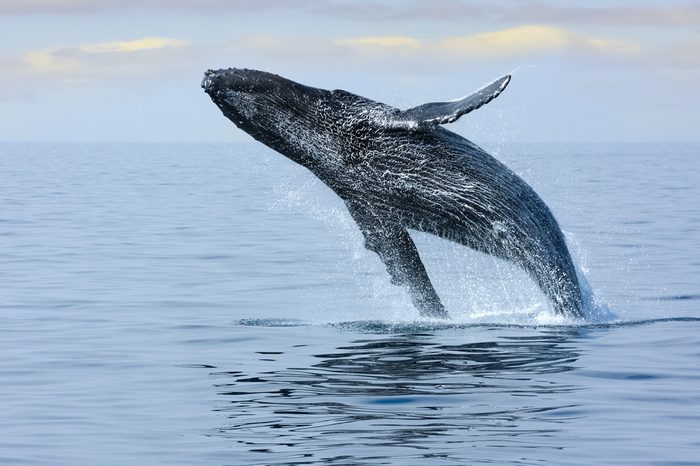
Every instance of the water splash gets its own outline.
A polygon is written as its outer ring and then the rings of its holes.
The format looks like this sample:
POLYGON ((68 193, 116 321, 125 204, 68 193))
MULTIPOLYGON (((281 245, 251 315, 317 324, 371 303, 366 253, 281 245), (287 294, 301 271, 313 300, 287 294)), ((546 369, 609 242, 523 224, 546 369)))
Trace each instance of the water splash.
POLYGON ((595 294, 587 278, 586 255, 572 234, 566 235, 583 295, 584 319, 565 317, 554 312, 552 305, 532 279, 523 271, 509 262, 471 250, 461 245, 425 233, 411 232, 434 284, 452 318, 448 321, 422 318, 412 304, 408 292, 391 284, 382 264, 374 254, 364 248, 361 235, 341 202, 330 202, 332 198, 322 184, 311 179, 301 183, 296 179, 292 190, 289 183, 278 184, 275 190, 288 195, 278 197, 271 209, 301 211, 318 222, 329 235, 333 235, 341 246, 336 255, 328 260, 329 267, 337 269, 320 290, 316 289, 310 302, 319 307, 318 312, 309 312, 312 323, 322 325, 350 321, 378 321, 393 325, 412 325, 415 321, 425 325, 458 325, 574 326, 615 322, 618 318, 605 303, 597 302, 595 294), (337 294, 353 295, 354 299, 344 300, 342 305, 328 304, 337 301, 337 294))
POLYGON ((572 257, 582 293, 583 303, 583 308, 585 320, 592 323, 607 323, 619 320, 618 316, 612 311, 606 303, 598 302, 592 287, 586 275, 589 272, 586 261, 586 255, 574 234, 564 231, 565 236, 568 248, 572 257))

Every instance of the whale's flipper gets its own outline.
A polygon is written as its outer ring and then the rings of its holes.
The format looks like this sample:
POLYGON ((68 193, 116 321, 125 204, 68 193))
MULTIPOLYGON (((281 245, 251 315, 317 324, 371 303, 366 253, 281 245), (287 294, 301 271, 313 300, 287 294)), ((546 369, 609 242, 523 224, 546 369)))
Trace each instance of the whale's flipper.
POLYGON ((447 313, 431 283, 414 243, 406 229, 399 224, 376 215, 363 206, 348 203, 349 211, 364 235, 366 248, 378 254, 386 266, 387 270, 391 277, 392 285, 408 286, 414 305, 419 309, 421 316, 444 318, 450 318, 447 313))
POLYGON ((395 117, 397 122, 418 123, 427 123, 437 125, 454 122, 461 116, 479 108, 497 97, 506 87, 510 81, 511 75, 506 75, 490 84, 477 91, 471 95, 458 100, 447 102, 438 102, 428 103, 399 112, 395 117))

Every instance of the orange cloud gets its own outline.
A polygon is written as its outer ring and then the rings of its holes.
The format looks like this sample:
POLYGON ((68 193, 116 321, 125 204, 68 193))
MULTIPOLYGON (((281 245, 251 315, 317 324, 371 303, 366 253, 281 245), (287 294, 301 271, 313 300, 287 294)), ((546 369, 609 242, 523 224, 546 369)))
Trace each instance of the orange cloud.
POLYGON ((118 41, 70 46, 56 47, 32 51, 25 54, 22 59, 29 73, 50 73, 54 75, 71 75, 91 73, 104 73, 114 72, 117 68, 126 71, 130 68, 134 71, 152 68, 148 61, 157 58, 153 52, 162 52, 185 47, 191 45, 187 41, 169 38, 149 37, 126 41, 118 41), (140 54, 142 59, 134 58, 133 54, 140 54))

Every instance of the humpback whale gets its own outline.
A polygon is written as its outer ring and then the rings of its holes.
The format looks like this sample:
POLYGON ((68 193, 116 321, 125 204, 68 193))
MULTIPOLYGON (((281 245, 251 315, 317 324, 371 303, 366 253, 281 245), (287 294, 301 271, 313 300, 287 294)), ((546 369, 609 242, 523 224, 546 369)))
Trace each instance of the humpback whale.
POLYGON ((206 71, 201 85, 225 116, 252 137, 308 169, 333 190, 343 201, 363 234, 366 248, 376 253, 385 265, 393 284, 407 287, 413 302, 423 317, 449 318, 433 286, 407 229, 429 233, 514 263, 528 273, 552 303, 556 313, 578 318, 582 311, 581 289, 562 231, 550 210, 530 186, 504 165, 475 144, 442 126, 488 103, 502 93, 512 78, 508 75, 459 100, 429 103, 403 110, 342 90, 328 90, 307 86, 268 72, 232 68, 206 71))

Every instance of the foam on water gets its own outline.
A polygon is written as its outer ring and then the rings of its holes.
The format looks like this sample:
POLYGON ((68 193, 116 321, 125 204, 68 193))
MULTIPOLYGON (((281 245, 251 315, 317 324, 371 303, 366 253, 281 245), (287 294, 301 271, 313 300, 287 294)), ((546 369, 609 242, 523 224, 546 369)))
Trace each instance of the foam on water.
POLYGON ((607 322, 589 322, 581 320, 575 323, 571 321, 560 323, 549 322, 542 324, 532 323, 528 324, 476 322, 457 322, 444 320, 428 319, 397 321, 362 320, 358 321, 343 321, 323 323, 294 319, 262 318, 248 319, 242 319, 235 321, 232 325, 243 327, 289 328, 306 327, 329 327, 349 331, 363 333, 392 334, 414 334, 424 332, 429 332, 459 330, 467 330, 471 328, 500 329, 514 328, 519 329, 599 329, 623 327, 632 327, 677 322, 700 323, 700 318, 690 317, 676 317, 672 318, 665 318, 607 322))

